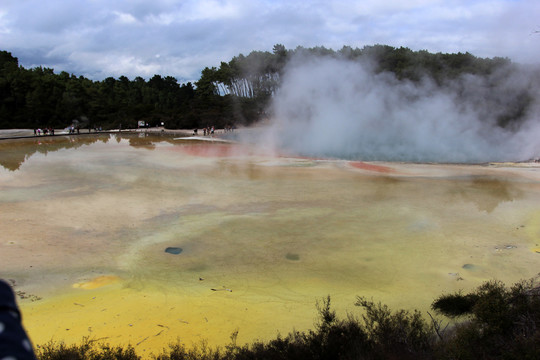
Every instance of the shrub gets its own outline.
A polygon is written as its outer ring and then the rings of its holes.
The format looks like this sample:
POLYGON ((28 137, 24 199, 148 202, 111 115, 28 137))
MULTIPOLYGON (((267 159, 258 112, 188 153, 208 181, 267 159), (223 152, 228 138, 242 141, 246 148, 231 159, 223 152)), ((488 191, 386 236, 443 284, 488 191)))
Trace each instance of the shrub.
POLYGON ((448 317, 453 318, 469 314, 471 314, 473 307, 478 299, 474 294, 463 295, 461 292, 454 294, 442 295, 435 300, 431 305, 432 309, 448 317))
POLYGON ((38 347, 36 354, 37 358, 41 360, 137 360, 141 359, 135 352, 134 348, 130 345, 126 347, 116 346, 111 346, 107 344, 99 343, 95 340, 84 337, 81 344, 66 345, 62 342, 56 343, 52 341, 42 346, 38 347))
MULTIPOLYGON (((433 302, 432 309, 455 320, 463 315, 469 315, 466 319, 455 323, 451 329, 440 331, 441 321, 431 318, 431 323, 426 322, 419 311, 391 310, 385 305, 359 296, 355 304, 364 310, 360 319, 350 314, 344 319, 339 318, 331 307, 331 300, 329 296, 316 304, 318 315, 314 329, 306 332, 293 331, 284 337, 280 335, 269 341, 258 341, 240 346, 236 343, 238 331, 232 333, 230 343, 223 348, 211 348, 205 342, 188 349, 178 340, 158 355, 153 355, 153 360, 204 360, 299 359, 316 359, 320 360, 343 359, 540 359, 540 288, 534 286, 533 280, 519 282, 508 289, 499 281, 486 282, 469 294, 459 293, 441 296, 433 302)), ((110 346, 84 337, 82 343, 77 345, 50 342, 38 348, 37 357, 41 360, 125 360, 140 359, 133 347, 110 346)))
POLYGON ((387 306, 380 303, 375 303, 362 297, 358 297, 355 305, 363 307, 366 313, 362 316, 363 326, 373 349, 374 353, 380 355, 384 358, 390 358, 397 357, 402 359, 409 358, 414 359, 427 358, 432 349, 435 339, 433 327, 427 324, 418 310, 411 312, 404 310, 399 310, 393 313, 387 306))
POLYGON ((433 303, 432 307, 437 311, 446 314, 453 314, 463 301, 471 301, 466 312, 470 315, 467 321, 456 325, 452 336, 440 345, 447 354, 453 354, 450 358, 466 359, 487 358, 494 359, 501 358, 532 359, 540 357, 540 292, 532 280, 518 282, 509 289, 501 281, 490 281, 483 284, 470 294, 464 295, 460 293, 441 297, 433 303))

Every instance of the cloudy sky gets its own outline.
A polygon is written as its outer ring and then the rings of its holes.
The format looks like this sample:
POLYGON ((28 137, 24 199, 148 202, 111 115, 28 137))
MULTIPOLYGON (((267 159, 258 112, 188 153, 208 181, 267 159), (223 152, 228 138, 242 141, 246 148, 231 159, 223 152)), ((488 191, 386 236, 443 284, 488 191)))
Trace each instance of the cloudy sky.
POLYGON ((540 0, 350 0, 320 1, 298 0, 27 0, 0 0, 0 50, 10 51, 24 67, 44 66, 97 80, 124 75, 132 79, 136 76, 148 78, 156 74, 175 76, 181 82, 197 80, 204 66, 216 66, 240 53, 248 54, 252 50, 271 51, 274 44, 280 43, 288 48, 322 46, 338 50, 344 45, 355 47, 377 44, 408 47, 414 50, 425 49, 432 52, 468 52, 481 57, 503 56, 522 63, 540 63, 540 0))

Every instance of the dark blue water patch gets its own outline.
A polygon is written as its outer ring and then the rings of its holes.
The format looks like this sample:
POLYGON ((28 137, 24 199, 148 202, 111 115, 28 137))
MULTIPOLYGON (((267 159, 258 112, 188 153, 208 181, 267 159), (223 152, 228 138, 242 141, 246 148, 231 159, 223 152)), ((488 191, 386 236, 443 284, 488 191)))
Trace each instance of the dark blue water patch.
POLYGON ((463 269, 470 270, 475 270, 476 268, 477 267, 473 264, 472 264, 466 263, 468 264, 464 264, 462 267, 463 269))
POLYGON ((177 255, 183 252, 183 249, 179 247, 167 247, 165 250, 166 253, 168 253, 172 254, 177 255))

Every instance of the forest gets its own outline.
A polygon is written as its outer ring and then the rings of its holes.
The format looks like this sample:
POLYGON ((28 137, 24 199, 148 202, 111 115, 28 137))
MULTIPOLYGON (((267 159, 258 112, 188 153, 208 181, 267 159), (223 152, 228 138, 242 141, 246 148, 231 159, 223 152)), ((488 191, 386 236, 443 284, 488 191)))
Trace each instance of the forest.
MULTIPOLYGON (((124 76, 97 81, 65 72, 55 73, 54 69, 41 67, 27 69, 19 65, 19 60, 8 51, 0 51, 0 129, 42 127, 65 128, 75 120, 83 127, 100 127, 104 129, 137 127, 137 121, 143 121, 152 126, 163 123, 169 129, 188 129, 212 126, 218 127, 248 125, 270 116, 269 107, 273 96, 278 91, 288 64, 293 59, 306 59, 314 57, 331 57, 357 62, 371 62, 376 73, 389 72, 400 81, 418 82, 428 78, 442 88, 456 79, 471 75, 486 79, 484 90, 488 95, 486 101, 505 109, 498 115, 497 124, 503 127, 518 123, 524 117, 536 96, 532 86, 521 87, 512 91, 497 86, 497 81, 502 81, 520 69, 520 65, 512 63, 508 58, 480 58, 468 53, 431 53, 425 50, 417 51, 402 47, 398 48, 386 45, 373 45, 356 48, 345 46, 337 51, 323 47, 286 49, 282 44, 276 44, 271 51, 253 51, 247 55, 240 54, 216 67, 204 68, 198 81, 181 83, 173 76, 155 75, 148 80, 140 77, 131 80, 124 76)), ((458 89, 458 93, 467 98, 468 89, 458 89)))

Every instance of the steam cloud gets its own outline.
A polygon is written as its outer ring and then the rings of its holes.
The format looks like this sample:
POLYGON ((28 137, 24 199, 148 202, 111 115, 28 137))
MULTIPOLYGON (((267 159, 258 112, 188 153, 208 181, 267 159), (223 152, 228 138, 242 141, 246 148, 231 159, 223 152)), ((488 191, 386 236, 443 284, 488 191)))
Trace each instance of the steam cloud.
POLYGON ((391 73, 375 73, 369 64, 329 58, 293 59, 289 64, 283 77, 282 85, 275 96, 272 107, 272 124, 266 137, 276 148, 309 156, 366 160, 424 162, 465 162, 514 161, 529 160, 540 155, 540 109, 537 98, 531 99, 519 125, 503 128, 496 125, 496 119, 520 100, 521 93, 540 95, 529 72, 513 70, 511 77, 506 74, 493 74, 491 78, 467 75, 440 87, 427 77, 419 82, 398 79, 391 73))

